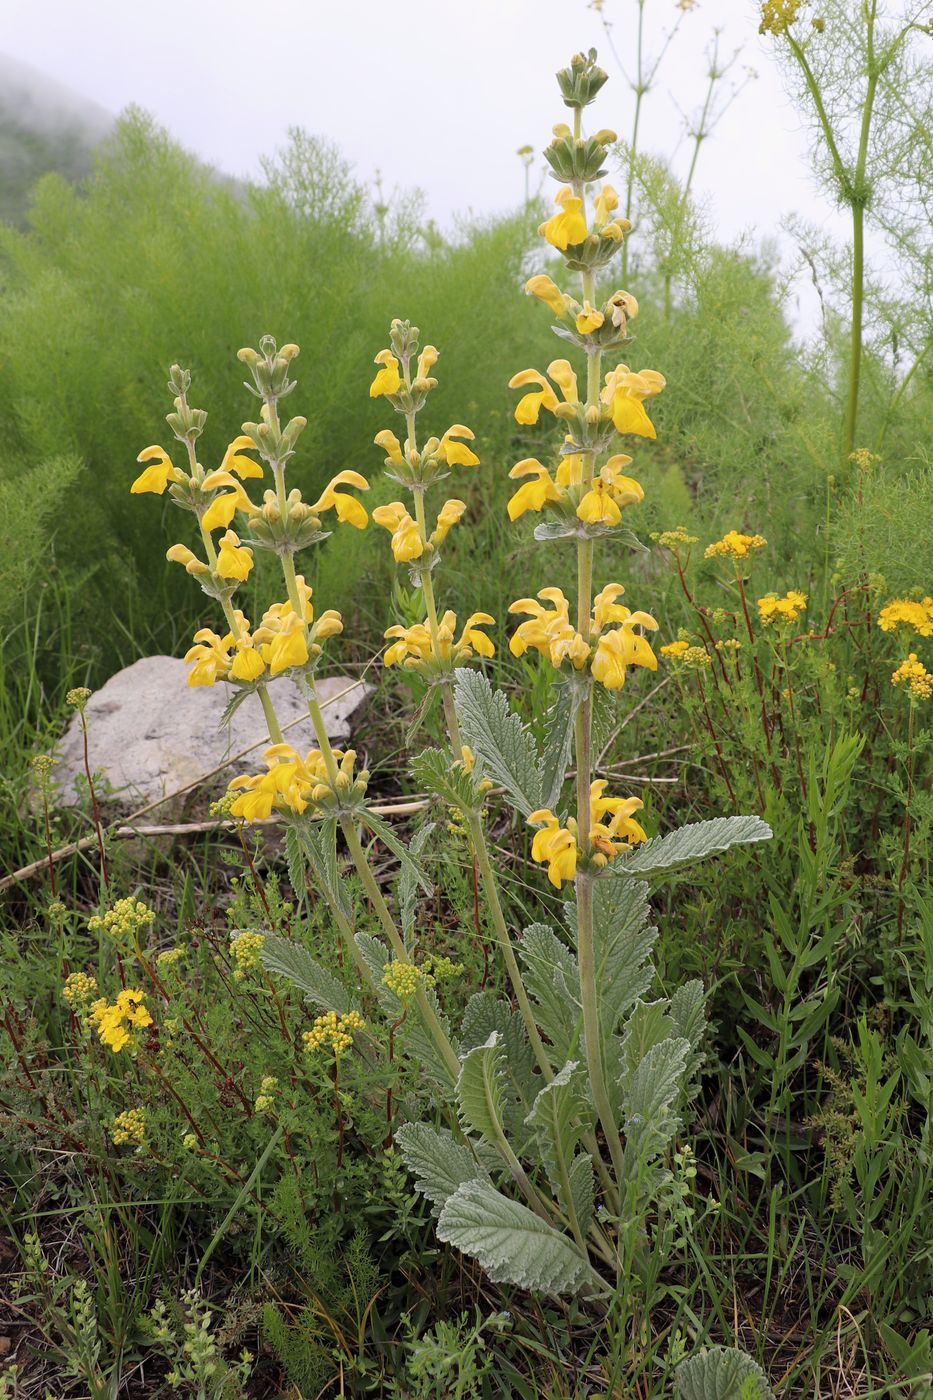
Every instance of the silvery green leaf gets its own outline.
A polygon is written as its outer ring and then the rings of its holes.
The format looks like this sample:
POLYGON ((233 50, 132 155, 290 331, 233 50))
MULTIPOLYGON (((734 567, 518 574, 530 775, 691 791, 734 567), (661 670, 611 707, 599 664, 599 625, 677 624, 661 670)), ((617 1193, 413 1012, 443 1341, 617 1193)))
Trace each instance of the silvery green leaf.
POLYGON ((457 1141, 449 1130, 432 1128, 422 1123, 408 1123, 399 1128, 395 1135, 395 1140, 407 1169, 415 1178, 415 1187, 433 1204, 435 1215, 463 1182, 486 1176, 475 1153, 466 1142, 457 1141))
MULTIPOLYGON (((658 928, 649 924, 648 886, 642 882, 634 883, 597 880, 594 884, 593 917, 594 952, 600 1011, 600 1025, 604 1040, 604 1053, 608 1053, 608 1044, 622 1019, 648 987, 654 974, 648 960, 658 934, 658 928)), ((575 940, 577 935, 576 904, 568 900, 564 906, 568 926, 575 940)))
POLYGON ((336 817, 323 820, 316 828, 306 821, 292 823, 287 827, 285 839, 290 878, 296 897, 301 898, 305 891, 304 866, 309 870, 312 882, 329 903, 340 911, 348 921, 352 920, 353 912, 346 893, 346 887, 339 875, 336 853, 336 817))
POLYGON ((486 1043, 493 1032, 497 1033, 504 1052, 503 1067, 506 1095, 504 1114, 506 1133, 516 1152, 520 1156, 525 1118, 530 1110, 541 1083, 521 1014, 489 991, 481 991, 472 996, 465 1010, 461 1031, 461 1053, 486 1043))
POLYGON ((529 994, 536 1004, 536 1019, 539 1027, 550 1042, 554 1059, 559 1063, 578 1054, 582 1022, 579 988, 579 974, 575 956, 546 924, 534 924, 525 929, 518 946, 518 953, 523 965, 525 983, 529 994))
POLYGON ((503 1125, 504 1087, 504 1055, 498 1032, 493 1031, 486 1042, 469 1050, 462 1060, 457 1092, 460 1117, 465 1127, 493 1145, 497 1145, 504 1135, 503 1125))
MULTIPOLYGON (((419 883, 409 862, 402 866, 398 886, 398 896, 403 934, 407 941, 412 937, 417 906, 419 883)), ((421 855, 434 829, 434 823, 428 821, 415 832, 409 845, 409 852, 414 858, 421 855)))
POLYGON ((714 1346, 687 1359, 679 1367, 676 1375, 674 1393, 675 1400, 774 1400, 774 1395, 764 1372, 752 1358, 738 1349, 714 1346))
POLYGON ((343 1014, 358 1008, 343 983, 325 968, 301 944, 272 933, 264 935, 260 956, 264 967, 268 972, 285 977, 312 1002, 322 1010, 343 1014))
POLYGON ((669 1014, 669 1002, 665 999, 652 1002, 638 1001, 627 1020, 621 1043, 620 1063, 622 1068, 622 1083, 627 1084, 631 1076, 650 1050, 659 1043, 672 1037, 675 1028, 669 1014))
POLYGON ((524 1205, 505 1196, 487 1181, 479 1178, 461 1184, 448 1199, 441 1212, 437 1229, 438 1238, 478 1261, 493 1282, 508 1283, 553 1297, 603 1289, 602 1282, 570 1239, 555 1229, 524 1205))
POLYGON ((588 1098, 586 1076, 577 1061, 569 1061, 539 1093, 526 1121, 535 1131, 541 1155, 550 1182, 565 1213, 571 1205, 576 1206, 572 1184, 571 1169, 577 1147, 583 1134, 592 1126, 594 1114, 588 1098))
POLYGON ((580 1229, 585 1234, 593 1218, 596 1196, 596 1181, 592 1158, 588 1153, 579 1153, 573 1160, 570 1167, 570 1190, 580 1229))
POLYGON ((572 751, 576 713, 584 698, 583 690, 572 684, 560 684, 554 703, 546 716, 545 725, 546 741, 541 759, 542 781, 542 805, 550 809, 556 809, 569 765, 572 751))
POLYGON ((391 826, 366 808, 360 814, 360 818, 370 830, 398 859, 403 870, 407 869, 412 879, 416 881, 428 896, 432 895, 433 887, 423 869, 412 857, 408 848, 396 835, 391 826))
POLYGON ((440 797, 445 804, 464 812, 476 811, 479 805, 473 778, 459 765, 452 765, 450 754, 436 748, 427 748, 417 755, 411 764, 412 777, 417 785, 440 797))
POLYGON ((689 1042, 692 1050, 687 1063, 687 1079, 693 1082, 705 1058, 700 1048, 706 1031, 705 994, 703 983, 698 979, 694 979, 680 986, 672 995, 670 1002, 670 1016, 676 1034, 689 1042))
POLYGON ((727 850, 734 845, 752 843, 771 839, 772 829, 756 815, 715 818, 711 820, 689 824, 663 837, 652 839, 634 848, 630 854, 623 853, 607 866, 603 878, 642 876, 688 864, 727 850))
POLYGON ((631 1074, 624 1073, 623 1120, 621 1125, 625 1138, 625 1174, 629 1182, 641 1185, 647 1168, 667 1149, 679 1125, 679 1110, 687 1056, 690 1052, 689 1042, 679 1038, 669 1038, 653 1046, 631 1074))
POLYGON ((241 687, 234 690, 226 702, 220 721, 221 727, 229 724, 233 716, 249 694, 253 692, 254 687, 245 688, 241 687))
POLYGON ((486 777, 504 788, 510 801, 524 816, 541 807, 543 791, 542 771, 532 735, 510 708, 505 693, 493 689, 486 677, 480 672, 460 668, 455 671, 455 705, 463 742, 472 749, 478 767, 486 777))

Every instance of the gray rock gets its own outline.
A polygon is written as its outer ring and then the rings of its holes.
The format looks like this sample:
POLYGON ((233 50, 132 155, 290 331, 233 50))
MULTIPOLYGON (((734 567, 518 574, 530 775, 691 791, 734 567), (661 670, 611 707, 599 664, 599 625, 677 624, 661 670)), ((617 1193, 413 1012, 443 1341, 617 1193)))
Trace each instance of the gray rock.
MULTIPOLYGON (((220 723, 232 689, 221 682, 212 687, 187 687, 188 668, 182 660, 164 655, 144 658, 114 675, 88 701, 86 712, 91 773, 102 773, 106 787, 97 794, 106 805, 129 811, 173 794, 207 776, 233 755, 258 744, 250 753, 207 780, 201 792, 216 796, 237 773, 261 771, 268 732, 258 696, 252 693, 236 710, 228 727, 220 723)), ((372 687, 340 676, 318 679, 317 688, 330 739, 341 748, 350 735, 350 718, 372 692, 372 687)), ((64 807, 86 800, 81 722, 75 714, 56 752, 60 763, 52 772, 64 807)), ((301 752, 317 746, 306 703, 294 682, 282 676, 270 683, 270 694, 283 730, 292 721, 299 720, 283 736, 301 752)), ((173 805, 176 812, 185 801, 182 797, 173 805)), ((173 806, 166 802, 166 816, 173 806)))

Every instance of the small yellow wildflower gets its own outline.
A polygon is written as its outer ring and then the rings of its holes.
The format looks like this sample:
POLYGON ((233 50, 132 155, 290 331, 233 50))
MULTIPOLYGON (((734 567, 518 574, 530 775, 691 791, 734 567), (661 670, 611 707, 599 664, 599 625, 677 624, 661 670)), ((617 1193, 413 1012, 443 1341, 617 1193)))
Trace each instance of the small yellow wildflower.
POLYGON ((398 562, 409 562, 419 559, 425 551, 425 543, 417 523, 402 502, 397 501, 375 508, 372 513, 373 522, 389 531, 391 535, 391 546, 394 559, 398 562))
POLYGON ((767 543, 766 539, 760 535, 749 535, 731 530, 721 539, 708 546, 704 552, 704 558, 709 559, 720 557, 730 557, 737 560, 746 558, 753 552, 765 547, 767 543))
POLYGON ((273 1076, 264 1076, 261 1081, 259 1095, 255 1098, 254 1109, 257 1113, 267 1113, 274 1108, 275 1095, 279 1087, 278 1077, 273 1076))
POLYGON ((427 621, 408 627, 398 624, 387 629, 384 635, 394 643, 385 651, 384 664, 388 666, 399 664, 406 668, 428 672, 432 670, 449 670, 465 661, 474 653, 487 658, 494 655, 494 644, 479 628, 494 624, 494 619, 487 613, 474 613, 469 616, 458 638, 455 637, 457 616, 448 609, 439 620, 436 647, 427 621))
POLYGON ((375 358, 374 362, 381 366, 370 386, 369 393, 370 398, 395 395, 401 387, 402 381, 399 371, 399 361, 386 349, 379 352, 375 358))
POLYGON ((716 650, 720 652, 730 652, 735 654, 741 649, 742 645, 741 641, 736 638, 726 638, 715 643, 716 650))
POLYGON ((353 1045, 353 1032, 364 1029, 365 1023, 359 1012, 353 1011, 340 1015, 332 1011, 316 1018, 311 1029, 303 1034, 302 1038, 306 1052, 310 1054, 322 1049, 329 1049, 338 1060, 353 1045))
POLYGON ((228 529, 221 538, 217 561, 217 572, 221 578, 238 581, 246 581, 253 566, 253 553, 249 547, 241 545, 239 537, 234 531, 228 529))
POLYGON ((662 392, 666 383, 664 376, 650 369, 634 372, 626 365, 621 364, 606 374, 604 387, 601 393, 601 400, 609 409, 616 432, 655 439, 656 431, 644 408, 643 401, 662 392))
POLYGON ((165 450, 156 444, 143 450, 137 457, 137 463, 150 463, 133 482, 130 489, 130 494, 152 493, 162 495, 170 483, 185 480, 185 474, 173 465, 165 450))
POLYGON ((83 714, 83 712, 92 694, 92 691, 86 687, 76 687, 68 691, 65 698, 68 705, 73 707, 83 714))
POLYGON ((236 964, 232 979, 237 982, 243 982, 249 974, 261 968, 261 953, 264 942, 264 935, 251 931, 244 931, 233 937, 230 943, 230 951, 236 964))
POLYGON ((797 590, 791 590, 782 598, 772 592, 757 600, 757 605, 760 619, 763 625, 786 623, 795 623, 807 605, 807 595, 797 590))
POLYGON ((561 211, 539 226, 538 232, 554 247, 563 252, 569 247, 580 244, 585 241, 588 232, 583 210, 583 202, 568 185, 560 189, 555 197, 555 201, 560 207, 561 211))
POLYGON ((554 281, 548 276, 540 274, 529 279, 525 285, 525 293, 533 295, 546 304, 556 316, 563 318, 567 315, 570 308, 574 305, 573 299, 561 291, 554 281))
POLYGON ((882 608, 878 618, 878 625, 881 630, 888 632, 893 631, 900 625, 906 626, 921 636, 933 636, 933 597, 927 596, 919 601, 904 599, 893 599, 882 608))
POLYGON ((385 965, 382 982, 406 1007, 419 990, 433 986, 434 978, 423 969, 410 963, 394 960, 385 965))
POLYGON ((139 1152, 144 1148, 146 1141, 146 1130, 147 1126, 145 1111, 141 1108, 131 1108, 118 1114, 113 1121, 111 1132, 112 1141, 118 1146, 128 1144, 134 1144, 139 1152))
POLYGON ((672 659, 681 659, 689 648, 689 642, 683 639, 679 639, 675 641, 661 646, 658 650, 662 656, 672 659))
POLYGON ((95 1002, 90 1009, 89 1022, 97 1031, 100 1041, 116 1054, 134 1042, 131 1031, 148 1027, 152 1024, 152 1018, 144 1004, 144 993, 141 989, 124 988, 112 1005, 102 998, 95 1002))
POLYGON ((157 956, 156 961, 160 971, 165 972, 173 971, 176 967, 185 957, 185 949, 181 947, 177 946, 175 947, 161 951, 157 956))
POLYGON ((651 538, 658 544, 674 553, 681 547, 688 548, 698 542, 697 537, 689 535, 683 526, 679 526, 674 530, 652 534, 651 538))
POLYGON ((765 0, 761 11, 762 16, 758 32, 762 34, 771 33, 778 35, 784 33, 797 19, 805 0, 765 0))
POLYGON ((907 659, 892 674, 891 681, 894 686, 905 685, 912 699, 929 699, 933 693, 933 672, 929 672, 919 660, 916 653, 910 653, 907 659))
POLYGON ((130 897, 120 899, 101 916, 93 916, 88 923, 89 932, 103 932, 117 943, 127 944, 137 942, 141 931, 155 922, 156 912, 142 901, 130 897))
POLYGON ((849 454, 848 459, 851 462, 861 471, 867 471, 882 461, 880 456, 872 452, 867 448, 863 447, 856 450, 849 454))
POLYGON ((683 665, 689 669, 700 670, 711 665, 711 657, 705 647, 695 645, 687 648, 680 658, 683 665))
POLYGON ((69 974, 63 985, 62 992, 63 999, 72 1007, 82 1007, 88 1003, 97 990, 97 981, 92 975, 80 971, 69 974))

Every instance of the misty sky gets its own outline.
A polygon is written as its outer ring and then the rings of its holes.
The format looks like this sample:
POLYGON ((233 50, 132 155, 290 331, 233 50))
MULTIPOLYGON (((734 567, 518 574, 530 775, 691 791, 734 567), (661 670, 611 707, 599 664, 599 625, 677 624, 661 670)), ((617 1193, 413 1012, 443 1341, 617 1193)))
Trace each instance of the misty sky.
MULTIPOLYGON (((629 134, 633 99, 610 51, 599 16, 582 0, 343 0, 87 0, 0 0, 0 48, 114 112, 135 101, 147 109, 188 147, 231 174, 256 175, 260 156, 279 147, 292 124, 335 139, 367 180, 379 169, 386 188, 420 186, 427 194, 430 213, 443 227, 457 211, 485 212, 515 206, 524 184, 516 149, 526 142, 541 150, 553 124, 566 116, 551 75, 574 50, 596 45, 611 79, 592 110, 595 123, 629 134)), ((643 110, 644 145, 673 156, 682 174, 690 157, 683 116, 697 113, 706 87, 705 51, 718 25, 722 57, 742 50, 719 96, 756 70, 701 154, 695 188, 708 199, 720 236, 731 239, 748 229, 772 235, 788 209, 835 227, 838 217, 815 187, 807 156, 808 137, 783 91, 770 39, 758 36, 755 0, 703 0, 683 18, 643 110)), ((623 63, 633 57, 635 0, 605 0, 604 14, 623 63)), ((647 0, 648 55, 658 51, 680 14, 673 0, 647 0)))

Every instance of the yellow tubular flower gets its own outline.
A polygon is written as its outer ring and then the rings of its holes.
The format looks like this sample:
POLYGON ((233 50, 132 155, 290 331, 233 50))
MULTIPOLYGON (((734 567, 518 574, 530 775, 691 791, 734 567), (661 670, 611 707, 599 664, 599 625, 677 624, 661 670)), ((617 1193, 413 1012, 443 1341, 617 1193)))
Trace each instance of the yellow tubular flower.
POLYGON ((565 494, 564 490, 555 483, 547 469, 537 459, 529 458, 516 463, 509 472, 510 479, 530 477, 509 500, 507 509, 510 520, 514 521, 528 510, 540 512, 547 503, 560 501, 565 494))
POLYGON ((232 645, 232 637, 222 638, 211 629, 205 628, 195 632, 193 640, 195 644, 186 653, 183 659, 192 668, 189 672, 187 683, 189 687, 213 686, 218 679, 224 679, 230 670, 229 646, 232 645))
POLYGON ((559 359, 551 362, 547 368, 547 373, 550 378, 561 390, 565 402, 575 405, 579 402, 577 377, 570 364, 566 359, 559 359))
POLYGON ((231 491, 220 493, 210 504, 201 519, 201 524, 204 529, 210 532, 218 528, 228 528, 237 510, 249 515, 257 513, 257 508, 250 499, 241 485, 228 471, 218 471, 208 475, 201 484, 201 490, 211 490, 224 485, 232 487, 231 491))
POLYGON ((247 638, 236 642, 236 652, 230 668, 231 677, 242 682, 251 682, 256 680, 266 669, 259 649, 255 647, 251 639, 247 638))
POLYGON ((479 457, 464 443, 455 439, 474 440, 475 434, 467 427, 460 424, 454 424, 443 434, 437 449, 437 456, 449 466, 474 466, 479 464, 479 457))
POLYGON ((379 432, 374 439, 374 443, 386 453, 387 459, 387 465, 400 466, 404 464, 404 458, 401 445, 396 435, 387 429, 379 432))
POLYGON ((521 656, 530 648, 536 649, 557 668, 568 658, 577 670, 585 664, 590 649, 569 621, 569 603, 559 588, 548 587, 539 591, 537 596, 554 605, 548 610, 534 599, 526 598, 517 600, 510 605, 509 612, 528 614, 528 620, 520 624, 510 640, 510 650, 514 656, 521 656))
POLYGON ((619 628, 603 633, 598 640, 591 668, 593 678, 607 689, 619 689, 624 685, 628 666, 636 666, 657 670, 657 660, 646 638, 633 630, 637 625, 654 630, 658 627, 656 621, 645 612, 634 612, 629 615, 619 628))
POLYGON ((263 478, 263 466, 248 457, 241 455, 246 451, 257 451, 253 438, 241 434, 228 445, 221 463, 220 472, 233 472, 242 479, 253 478, 263 478))
POLYGON ((577 331, 582 335, 597 330, 603 325, 605 318, 603 312, 593 307, 588 301, 584 301, 583 309, 576 317, 575 323, 577 331))
POLYGON ((151 463, 133 482, 130 489, 131 494, 152 493, 162 495, 165 491, 170 481, 181 481, 186 479, 185 474, 175 467, 162 447, 154 445, 143 450, 136 459, 140 463, 151 463))
POLYGON ((639 823, 633 819, 633 814, 643 808, 643 802, 636 797, 628 798, 603 796, 608 781, 602 779, 591 782, 590 795, 591 828, 590 837, 598 856, 610 860, 622 850, 633 844, 639 844, 647 840, 647 835, 639 823), (609 822, 603 819, 608 816, 609 822))
POLYGON ((573 880, 576 872, 577 856, 577 847, 575 825, 562 828, 556 816, 548 809, 540 809, 531 813, 527 819, 529 824, 542 827, 536 832, 532 845, 532 859, 548 865, 548 878, 551 884, 559 889, 564 881, 573 880))
POLYGON ((538 231, 549 243, 560 251, 566 251, 569 246, 577 245, 585 241, 588 232, 581 199, 575 195, 570 187, 564 187, 556 194, 555 201, 562 209, 540 226, 538 231))
POLYGON ((453 525, 459 522, 466 508, 465 502, 455 499, 447 500, 438 515, 435 529, 430 538, 431 545, 436 546, 443 542, 453 525))
POLYGON ((398 392, 402 385, 398 361, 392 354, 390 350, 386 349, 379 352, 373 361, 381 366, 369 388, 369 396, 373 398, 386 395, 393 395, 398 392))
POLYGON ((515 408, 514 413, 515 420, 522 425, 529 425, 537 423, 540 411, 543 407, 552 413, 558 405, 558 399, 552 387, 543 374, 533 369, 529 369, 516 374, 509 381, 509 388, 522 388, 533 384, 538 386, 538 392, 528 393, 521 398, 515 408))
POLYGON ((664 389, 666 381, 660 373, 648 369, 635 373, 624 365, 620 365, 606 375, 604 388, 601 395, 602 402, 609 407, 614 426, 619 434, 629 434, 656 439, 656 431, 643 406, 643 400, 658 394, 664 389))
POLYGON ((436 347, 432 345, 426 345, 418 356, 417 363, 417 373, 416 377, 420 379, 426 379, 429 375, 432 368, 437 362, 439 357, 439 353, 436 347))
POLYGON ((372 513, 373 522, 389 531, 391 535, 391 545, 394 558, 398 562, 406 562, 420 558, 424 551, 424 545, 418 525, 401 502, 396 501, 376 508, 372 513))
POLYGON ((268 664, 271 676, 275 677, 285 670, 293 667, 305 665, 310 659, 303 623, 292 610, 282 616, 280 629, 270 642, 263 644, 261 651, 263 660, 268 664))
POLYGON ((345 470, 338 473, 330 482, 320 497, 310 508, 317 515, 331 509, 335 510, 339 521, 348 523, 359 529, 365 528, 368 521, 366 510, 357 499, 334 489, 340 485, 349 485, 361 490, 369 490, 369 483, 361 474, 350 470, 345 470))
POLYGON ((247 579, 253 566, 252 550, 245 546, 241 546, 239 536, 229 528, 220 540, 217 563, 217 572, 222 578, 243 581, 247 579))
POLYGON ((594 218, 597 226, 602 226, 608 223, 613 212, 618 207, 619 201, 617 193, 611 185, 605 184, 594 202, 594 218))
POLYGON ((610 623, 626 621, 631 615, 629 609, 616 601, 626 591, 620 583, 609 583, 595 597, 592 611, 593 627, 597 634, 603 631, 610 623))
POLYGON ((397 624, 385 632, 385 637, 393 642, 384 655, 384 663, 387 667, 398 664, 407 669, 430 671, 434 669, 448 669, 465 661, 474 653, 487 658, 493 656, 495 649, 491 640, 478 628, 494 625, 494 619, 487 613, 473 613, 467 620, 458 639, 454 638, 457 622, 456 615, 449 609, 440 620, 438 630, 438 645, 436 649, 427 622, 407 628, 397 624))
POLYGON ((529 279, 525 285, 525 292, 536 297, 546 304, 553 313, 560 318, 565 318, 573 304, 573 299, 561 292, 559 288, 551 278, 543 274, 539 274, 529 279))

